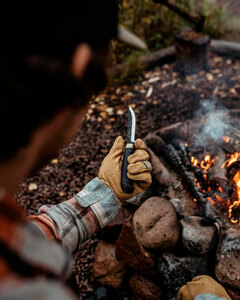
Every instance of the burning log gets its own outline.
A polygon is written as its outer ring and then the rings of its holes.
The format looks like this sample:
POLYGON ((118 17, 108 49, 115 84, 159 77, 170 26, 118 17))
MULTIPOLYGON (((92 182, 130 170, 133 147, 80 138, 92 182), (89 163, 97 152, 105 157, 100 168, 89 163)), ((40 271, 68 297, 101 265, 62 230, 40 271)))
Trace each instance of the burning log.
POLYGON ((185 76, 197 73, 202 70, 208 70, 208 58, 210 50, 210 37, 201 33, 197 33, 193 31, 190 27, 183 27, 180 32, 176 37, 175 45, 176 55, 176 69, 181 75, 185 76))
POLYGON ((217 222, 221 228, 226 226, 219 216, 218 212, 209 201, 207 198, 207 195, 204 194, 200 191, 196 181, 194 180, 195 178, 193 173, 187 170, 183 164, 179 155, 175 148, 170 144, 168 144, 163 147, 163 154, 164 152, 166 158, 173 169, 182 179, 185 184, 187 185, 189 190, 193 196, 201 206, 203 209, 203 215, 205 219, 206 224, 214 223, 217 222))
POLYGON ((227 176, 230 180, 234 180, 233 179, 236 174, 240 169, 240 161, 235 161, 235 162, 231 164, 227 170, 227 176))
POLYGON ((195 198, 199 201, 198 202, 202 204, 206 202, 207 200, 204 195, 204 194, 200 192, 196 182, 194 180, 194 176, 192 172, 187 171, 185 167, 182 163, 181 159, 178 153, 175 149, 171 144, 168 144, 163 147, 163 152, 166 158, 173 169, 178 175, 180 175, 183 180, 187 185, 194 198, 195 198))

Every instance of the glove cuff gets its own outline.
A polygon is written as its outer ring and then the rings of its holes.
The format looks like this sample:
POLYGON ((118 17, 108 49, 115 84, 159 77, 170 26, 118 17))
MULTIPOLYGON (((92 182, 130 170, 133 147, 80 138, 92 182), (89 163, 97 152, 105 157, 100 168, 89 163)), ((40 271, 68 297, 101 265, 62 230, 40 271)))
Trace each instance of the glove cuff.
POLYGON ((90 207, 96 216, 99 222, 101 228, 107 225, 115 216, 118 212, 121 206, 119 201, 107 184, 106 184, 97 177, 96 177, 87 184, 84 189, 77 193, 74 197, 78 203, 82 207, 90 207))

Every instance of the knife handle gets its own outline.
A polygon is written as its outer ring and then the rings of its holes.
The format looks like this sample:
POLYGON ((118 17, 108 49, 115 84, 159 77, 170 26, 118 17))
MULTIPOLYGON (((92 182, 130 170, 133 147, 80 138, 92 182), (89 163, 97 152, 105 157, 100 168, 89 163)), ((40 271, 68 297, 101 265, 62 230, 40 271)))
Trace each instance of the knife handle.
POLYGON ((130 142, 131 143, 127 143, 125 148, 122 165, 121 181, 121 185, 122 189, 125 193, 129 193, 129 194, 134 192, 133 181, 128 178, 127 174, 128 160, 127 160, 129 156, 133 154, 135 150, 134 147, 134 143, 130 142))

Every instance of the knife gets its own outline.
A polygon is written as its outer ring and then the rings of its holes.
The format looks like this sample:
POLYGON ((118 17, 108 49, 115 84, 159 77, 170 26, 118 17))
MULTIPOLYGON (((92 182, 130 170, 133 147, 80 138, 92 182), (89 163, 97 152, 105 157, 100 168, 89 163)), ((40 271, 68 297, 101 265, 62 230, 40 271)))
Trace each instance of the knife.
POLYGON ((135 114, 132 108, 129 106, 128 122, 127 135, 126 145, 125 147, 122 165, 121 182, 122 190, 126 193, 133 193, 134 189, 133 185, 133 181, 128 178, 127 174, 128 160, 127 160, 129 156, 133 154, 135 150, 134 147, 135 135, 136 123, 136 119, 135 114))

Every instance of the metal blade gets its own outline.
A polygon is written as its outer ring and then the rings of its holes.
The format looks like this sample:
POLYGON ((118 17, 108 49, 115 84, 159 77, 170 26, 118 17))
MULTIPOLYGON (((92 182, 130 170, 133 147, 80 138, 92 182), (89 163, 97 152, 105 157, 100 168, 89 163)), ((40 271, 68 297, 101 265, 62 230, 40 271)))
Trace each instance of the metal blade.
POLYGON ((128 122, 127 135, 127 142, 131 142, 134 143, 135 139, 136 120, 135 114, 132 108, 129 106, 128 122))

